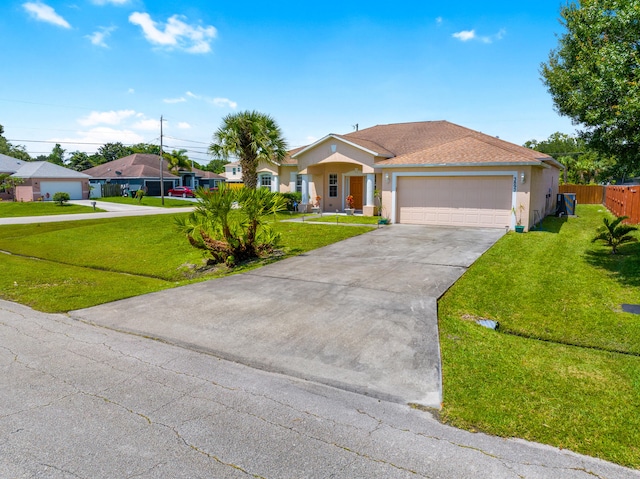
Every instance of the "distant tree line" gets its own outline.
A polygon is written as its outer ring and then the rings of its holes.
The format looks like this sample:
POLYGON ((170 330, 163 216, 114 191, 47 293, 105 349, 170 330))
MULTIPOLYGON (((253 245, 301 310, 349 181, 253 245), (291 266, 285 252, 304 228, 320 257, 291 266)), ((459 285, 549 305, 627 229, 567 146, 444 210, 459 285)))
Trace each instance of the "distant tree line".
MULTIPOLYGON (((132 154, 139 153, 160 155, 160 146, 142 142, 128 147, 120 142, 106 143, 98 148, 96 152, 91 154, 79 151, 69 153, 59 144, 55 144, 50 154, 31 157, 22 145, 12 145, 4 136, 4 128, 0 124, 0 153, 9 156, 26 161, 46 161, 78 171, 82 171, 132 154)), ((163 157, 168 161, 170 168, 175 169, 181 168, 188 169, 192 166, 207 171, 218 173, 224 173, 225 165, 228 161, 217 158, 204 165, 199 164, 189 159, 186 150, 181 149, 170 152, 163 152, 163 157)))

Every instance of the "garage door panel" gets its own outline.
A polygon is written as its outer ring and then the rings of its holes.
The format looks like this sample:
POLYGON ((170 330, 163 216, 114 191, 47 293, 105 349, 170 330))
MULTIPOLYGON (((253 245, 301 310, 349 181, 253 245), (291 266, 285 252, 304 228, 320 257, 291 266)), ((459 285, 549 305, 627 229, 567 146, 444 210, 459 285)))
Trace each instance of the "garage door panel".
POLYGON ((512 179, 509 175, 498 177, 399 177, 397 186, 398 220, 401 223, 505 228, 511 222, 512 179))
POLYGON ((83 199, 82 194, 82 183, 78 181, 42 181, 41 179, 40 186, 41 195, 46 199, 51 200, 56 192, 68 192, 71 200, 76 200, 83 199))

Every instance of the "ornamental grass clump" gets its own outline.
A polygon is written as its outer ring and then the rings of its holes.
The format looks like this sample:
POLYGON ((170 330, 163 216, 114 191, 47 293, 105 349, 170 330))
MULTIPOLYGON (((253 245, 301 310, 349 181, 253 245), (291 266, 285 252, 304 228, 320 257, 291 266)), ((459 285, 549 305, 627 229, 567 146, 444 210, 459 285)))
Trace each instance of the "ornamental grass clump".
POLYGON ((280 193, 273 193, 264 188, 256 189, 251 188, 231 189, 223 186, 217 191, 208 191, 201 189, 196 192, 198 204, 193 213, 185 217, 176 219, 177 228, 186 235, 191 245, 204 251, 210 256, 210 263, 223 263, 230 267, 247 260, 261 257, 273 252, 281 237, 265 223, 268 217, 286 209, 286 200, 280 193))

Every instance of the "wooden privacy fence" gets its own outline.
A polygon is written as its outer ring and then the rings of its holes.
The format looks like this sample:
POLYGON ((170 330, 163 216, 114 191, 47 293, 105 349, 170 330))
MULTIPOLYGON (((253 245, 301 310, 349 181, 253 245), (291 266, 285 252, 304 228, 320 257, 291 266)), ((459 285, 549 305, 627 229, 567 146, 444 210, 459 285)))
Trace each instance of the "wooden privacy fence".
POLYGON ((613 186, 564 184, 566 185, 559 185, 559 193, 575 193, 577 204, 604 204, 615 216, 628 216, 629 218, 626 223, 640 224, 640 186, 613 186))
POLYGON ((559 185, 559 193, 576 193, 576 202, 579 204, 603 204, 604 200, 604 191, 605 187, 601 185, 585 185, 566 184, 562 185, 559 185))
POLYGON ((640 223, 640 186, 607 186, 604 204, 615 216, 627 216, 630 218, 625 222, 636 224, 640 223))

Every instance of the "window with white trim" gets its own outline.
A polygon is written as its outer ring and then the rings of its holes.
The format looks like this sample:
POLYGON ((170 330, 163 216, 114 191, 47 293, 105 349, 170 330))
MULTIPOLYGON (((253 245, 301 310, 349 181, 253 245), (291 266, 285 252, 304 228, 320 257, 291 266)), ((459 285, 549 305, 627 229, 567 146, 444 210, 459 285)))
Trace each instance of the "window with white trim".
POLYGON ((260 186, 266 188, 271 188, 272 178, 272 176, 270 175, 262 175, 261 177, 260 186))
POLYGON ((302 193, 302 175, 297 175, 296 178, 296 192, 302 193))
POLYGON ((333 174, 329 174, 329 197, 330 197, 334 198, 338 196, 338 175, 334 173, 333 174))

